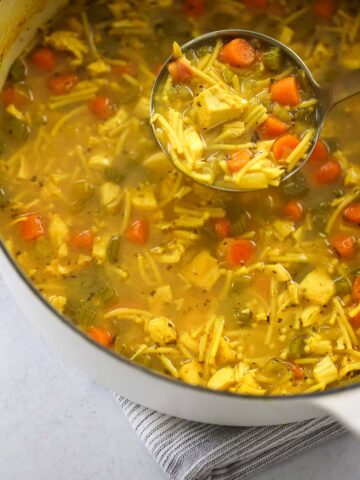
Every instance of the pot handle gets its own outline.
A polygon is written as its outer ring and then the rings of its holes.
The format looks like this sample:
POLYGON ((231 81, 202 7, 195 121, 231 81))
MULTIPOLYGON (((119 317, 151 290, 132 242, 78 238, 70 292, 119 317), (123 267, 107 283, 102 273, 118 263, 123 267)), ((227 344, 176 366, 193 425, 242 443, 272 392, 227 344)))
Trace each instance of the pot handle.
POLYGON ((329 391, 325 394, 314 399, 313 402, 326 413, 337 419, 341 423, 350 431, 357 436, 360 437, 360 411, 359 407, 360 403, 360 388, 354 387, 349 390, 337 392, 335 391, 329 391))

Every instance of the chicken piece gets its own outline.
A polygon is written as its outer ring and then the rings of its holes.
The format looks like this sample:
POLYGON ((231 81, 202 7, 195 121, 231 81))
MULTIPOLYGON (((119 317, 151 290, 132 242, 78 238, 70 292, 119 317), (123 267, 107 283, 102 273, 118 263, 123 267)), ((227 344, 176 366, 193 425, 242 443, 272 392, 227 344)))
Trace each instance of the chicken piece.
POLYGON ((153 312, 159 313, 168 305, 173 301, 173 297, 172 292, 170 285, 164 285, 157 288, 149 297, 149 304, 153 312))
POLYGON ((329 301, 335 294, 335 286, 333 281, 325 271, 321 270, 313 270, 304 278, 300 284, 300 289, 302 297, 317 305, 321 306, 326 305, 329 301))
POLYGON ((184 138, 186 146, 191 156, 193 161, 195 162, 201 159, 203 154, 204 149, 204 145, 198 132, 192 127, 189 127, 184 130, 184 138))
POLYGON ((194 98, 194 107, 197 117, 197 119, 201 128, 208 129, 212 128, 222 123, 239 118, 242 115, 247 104, 247 100, 216 85, 206 89, 194 98))
POLYGON ((180 377, 183 381, 192 385, 202 385, 203 381, 203 365, 198 362, 194 360, 189 361, 191 362, 186 363, 179 368, 179 373, 180 377))
POLYGON ((213 374, 209 380, 207 385, 209 389, 220 390, 225 390, 235 384, 236 382, 233 370, 231 367, 225 367, 220 369, 213 374))
POLYGON ((185 270, 184 275, 188 281, 194 285, 207 291, 209 291, 220 277, 220 269, 217 260, 213 257, 210 254, 207 250, 205 250, 196 255, 190 263, 185 270))
POLYGON ((48 230, 51 243, 53 247, 57 250, 58 254, 61 253, 62 258, 67 255, 67 243, 69 239, 69 228, 63 220, 58 214, 54 214, 51 218, 49 224, 48 230))
POLYGON ((107 182, 100 186, 99 190, 100 198, 100 204, 107 209, 110 213, 116 213, 121 203, 123 196, 123 192, 121 188, 117 185, 111 182, 107 182))
POLYGON ((55 295, 50 295, 52 296, 48 297, 48 302, 57 310, 62 313, 64 312, 65 306, 67 302, 67 300, 65 296, 55 295))
POLYGON ((141 190, 135 188, 132 192, 132 204, 135 208, 148 211, 152 210, 156 210, 158 207, 158 203, 155 196, 153 186, 148 186, 141 188, 141 190))
POLYGON ((164 345, 175 342, 177 338, 177 334, 175 326, 171 320, 165 317, 159 317, 149 321, 147 327, 147 332, 150 336, 152 340, 156 343, 160 345, 164 345))
POLYGON ((86 68, 90 75, 90 76, 95 77, 109 72, 110 71, 110 67, 106 62, 101 59, 97 59, 97 60, 87 65, 86 68))
POLYGON ((220 340, 219 346, 217 351, 216 358, 217 362, 221 365, 231 364, 236 362, 236 352, 230 347, 229 342, 225 340, 226 339, 222 337, 220 340))
POLYGON ((85 53, 88 53, 88 48, 85 43, 80 40, 77 33, 70 31, 60 30, 56 31, 45 37, 45 43, 51 46, 56 50, 63 51, 67 51, 71 53, 75 58, 72 60, 71 64, 75 66, 81 65, 83 62, 85 53))

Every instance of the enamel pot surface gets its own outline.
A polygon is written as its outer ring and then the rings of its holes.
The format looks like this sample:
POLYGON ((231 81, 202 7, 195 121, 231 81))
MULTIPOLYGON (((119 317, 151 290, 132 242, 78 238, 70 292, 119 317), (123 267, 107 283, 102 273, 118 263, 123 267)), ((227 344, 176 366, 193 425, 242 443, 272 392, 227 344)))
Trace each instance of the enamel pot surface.
MULTIPOLYGON (((0 273, 30 321, 38 327, 45 340, 64 356, 98 382, 129 399, 167 414, 195 421, 234 426, 256 426, 288 423, 331 414, 351 430, 360 435, 360 418, 358 406, 360 399, 360 385, 352 385, 334 390, 307 395, 289 396, 255 397, 215 391, 191 386, 153 372, 120 357, 101 347, 79 331, 48 304, 21 271, 0 241, 0 273)), ((66 2, 57 0, 1 0, 0 5, 0 88, 6 76, 7 71, 12 62, 34 35, 37 28, 52 17, 66 2)))

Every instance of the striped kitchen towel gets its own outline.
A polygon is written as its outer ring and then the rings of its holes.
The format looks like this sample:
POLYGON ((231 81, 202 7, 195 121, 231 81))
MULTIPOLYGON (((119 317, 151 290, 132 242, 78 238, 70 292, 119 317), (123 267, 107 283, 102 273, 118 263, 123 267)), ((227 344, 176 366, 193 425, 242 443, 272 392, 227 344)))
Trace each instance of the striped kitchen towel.
POLYGON ((188 421, 166 415, 152 410, 115 395, 130 423, 150 453, 171 480, 242 480, 280 461, 284 461, 292 455, 325 442, 345 432, 345 428, 329 417, 325 417, 287 425, 258 427, 231 427, 211 425, 188 421))

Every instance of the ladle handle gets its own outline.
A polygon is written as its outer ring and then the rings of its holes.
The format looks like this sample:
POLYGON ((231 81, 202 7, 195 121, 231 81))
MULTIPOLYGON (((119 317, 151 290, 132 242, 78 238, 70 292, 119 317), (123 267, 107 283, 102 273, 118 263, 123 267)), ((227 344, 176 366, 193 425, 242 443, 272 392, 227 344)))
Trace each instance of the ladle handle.
POLYGON ((360 69, 354 71, 347 76, 341 77, 335 80, 328 89, 329 108, 331 108, 340 102, 356 94, 360 93, 360 69))

